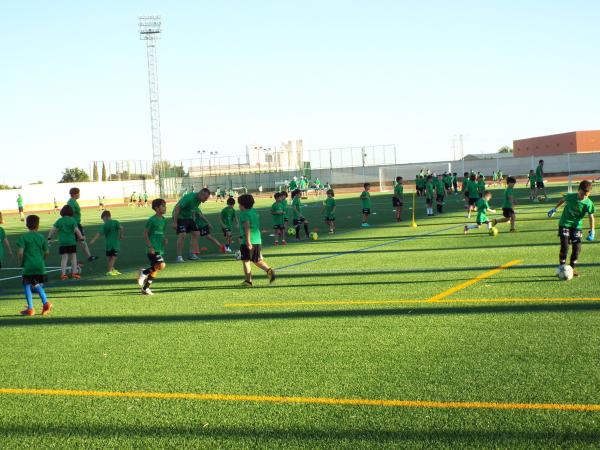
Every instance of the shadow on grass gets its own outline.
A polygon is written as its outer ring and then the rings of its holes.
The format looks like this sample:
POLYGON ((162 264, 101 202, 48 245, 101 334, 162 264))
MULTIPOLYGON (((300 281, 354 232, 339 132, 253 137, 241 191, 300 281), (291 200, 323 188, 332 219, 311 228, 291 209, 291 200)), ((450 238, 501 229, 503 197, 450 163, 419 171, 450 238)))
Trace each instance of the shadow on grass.
MULTIPOLYGON (((507 304, 460 306, 449 304, 449 306, 424 306, 396 307, 361 309, 296 310, 292 311, 270 311, 211 314, 184 315, 102 316, 66 317, 48 316, 44 317, 38 316, 31 318, 6 318, 0 318, 0 326, 20 327, 39 326, 79 325, 96 324, 100 325, 195 322, 217 323, 221 322, 266 320, 336 319, 386 317, 403 317, 496 314, 593 312, 600 311, 600 302, 583 302, 579 303, 518 304, 507 304)), ((294 304, 289 307, 294 308, 294 304)))

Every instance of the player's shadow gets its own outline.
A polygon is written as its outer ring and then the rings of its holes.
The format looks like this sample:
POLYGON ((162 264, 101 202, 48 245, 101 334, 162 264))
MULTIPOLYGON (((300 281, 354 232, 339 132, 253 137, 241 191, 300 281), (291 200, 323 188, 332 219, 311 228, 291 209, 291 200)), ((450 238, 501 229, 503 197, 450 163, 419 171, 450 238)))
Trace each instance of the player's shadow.
MULTIPOLYGON (((0 326, 18 327, 96 324, 102 325, 189 322, 206 322, 215 323, 241 321, 266 320, 300 320, 325 318, 336 319, 383 317, 411 318, 418 316, 430 316, 504 314, 535 313, 571 313, 600 311, 600 302, 593 302, 577 302, 528 304, 511 303, 503 304, 469 305, 471 306, 446 304, 447 306, 416 305, 409 307, 397 307, 358 309, 299 310, 285 311, 265 311, 239 312, 210 314, 170 315, 105 316, 62 317, 53 316, 26 318, 0 318, 0 326)), ((289 308, 297 308, 292 303, 289 308)))

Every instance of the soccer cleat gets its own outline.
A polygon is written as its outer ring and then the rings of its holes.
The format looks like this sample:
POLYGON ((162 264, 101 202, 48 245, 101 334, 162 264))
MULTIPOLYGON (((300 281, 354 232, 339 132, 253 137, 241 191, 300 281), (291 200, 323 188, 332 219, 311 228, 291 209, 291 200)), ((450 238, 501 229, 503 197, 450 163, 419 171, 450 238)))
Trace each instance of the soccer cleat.
POLYGON ((144 284, 146 279, 146 275, 142 272, 144 272, 144 269, 139 269, 138 278, 137 277, 137 282, 140 287, 143 287, 144 284))
POLYGON ((117 274, 113 272, 115 271, 108 271, 107 273, 106 271, 106 276, 116 276, 117 274))
POLYGON ((192 261, 196 261, 200 259, 196 254, 190 254, 188 258, 188 259, 192 261))
POLYGON ((176 260, 176 263, 184 263, 185 261, 182 256, 178 256, 176 260))
POLYGON ((509 232, 514 233, 518 232, 517 229, 513 229, 515 228, 511 229, 510 228, 509 232))
POLYGON ((231 248, 230 247, 226 247, 226 251, 227 253, 231 253, 233 252, 231 248))
POLYGON ((369 224, 365 222, 360 225, 365 228, 369 227, 369 224))
POLYGON ((93 256, 93 255, 89 257, 88 260, 88 261, 93 262, 91 261, 95 261, 99 258, 97 256, 93 256))
POLYGON ((283 246, 287 245, 287 243, 284 239, 281 243, 282 247, 283 246))
POLYGON ((75 273, 71 275, 71 278, 78 280, 81 278, 79 274, 77 273, 75 273))
POLYGON ((226 246, 225 245, 221 245, 219 248, 220 252, 224 254, 225 253, 227 252, 226 246))
POLYGON ((35 314, 35 310, 33 309, 26 308, 26 309, 21 311, 20 314, 26 316, 34 316, 35 314))
POLYGON ((463 230, 465 235, 467 235, 469 230, 468 226, 466 225, 465 225, 463 230))
POLYGON ((277 242, 276 240, 274 243, 274 246, 278 246, 279 244, 278 240, 277 242))
POLYGON ((151 288, 144 288, 146 289, 142 289, 142 291, 141 291, 143 295, 147 295, 150 296, 155 294, 149 289, 151 288))
POLYGON ((334 230, 330 229, 329 232, 329 234, 334 234, 334 230))
POLYGON ((273 269, 269 269, 267 272, 267 275, 269 279, 269 282, 272 283, 274 282, 276 277, 275 278, 275 273, 273 269))
POLYGON ((69 278, 68 275, 64 274, 66 275, 61 275, 60 279, 63 280, 63 281, 68 279, 69 278))
POLYGON ((251 281, 245 280, 241 283, 241 285, 239 286, 249 288, 253 287, 253 283, 251 281))
POLYGON ((42 314, 41 312, 42 316, 43 316, 47 315, 52 309, 53 308, 53 304, 49 302, 47 302, 47 303, 43 305, 42 314))
POLYGON ((113 275, 118 276, 118 275, 122 275, 122 273, 116 269, 112 269, 114 270, 112 271, 113 275))

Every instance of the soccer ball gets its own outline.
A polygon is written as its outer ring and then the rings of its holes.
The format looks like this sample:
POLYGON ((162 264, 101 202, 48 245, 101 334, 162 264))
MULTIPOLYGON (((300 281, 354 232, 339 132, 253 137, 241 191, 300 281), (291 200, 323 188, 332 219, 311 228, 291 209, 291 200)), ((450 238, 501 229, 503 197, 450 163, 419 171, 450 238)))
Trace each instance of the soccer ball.
POLYGON ((290 236, 294 236, 296 233, 295 229, 293 227, 289 227, 287 231, 287 234, 290 236))
POLYGON ((234 253, 234 258, 239 261, 242 257, 241 252, 242 251, 238 250, 234 253))
POLYGON ((489 235, 495 237, 499 234, 499 232, 498 228, 494 227, 492 227, 489 231, 489 235))
POLYGON ((556 272, 558 278, 563 281, 568 281, 572 279, 574 275, 574 273, 573 268, 569 265, 559 265, 556 272))
POLYGON ((312 232, 311 234, 310 232, 310 238, 315 241, 318 240, 318 234, 316 232, 312 232))

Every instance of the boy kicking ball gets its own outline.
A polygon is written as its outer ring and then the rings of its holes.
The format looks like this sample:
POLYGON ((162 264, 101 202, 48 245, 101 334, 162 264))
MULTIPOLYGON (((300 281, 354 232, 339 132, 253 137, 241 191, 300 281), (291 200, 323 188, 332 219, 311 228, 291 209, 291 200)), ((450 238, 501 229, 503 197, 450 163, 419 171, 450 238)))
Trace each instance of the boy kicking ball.
POLYGON ((117 276, 122 274, 114 267, 120 248, 120 241, 124 239, 124 229, 117 220, 112 220, 110 211, 106 210, 102 212, 101 217, 104 223, 103 225, 90 242, 90 246, 94 244, 101 234, 106 238, 106 255, 108 259, 106 276, 117 276))
POLYGON ((516 183, 516 179, 510 175, 507 180, 507 187, 504 194, 504 199, 502 207, 503 211, 503 218, 499 219, 494 219, 492 222, 492 227, 496 227, 496 224, 501 223, 510 222, 511 225, 510 232, 516 232, 515 223, 516 225, 516 215, 514 209, 514 207, 517 203, 514 197, 514 187, 516 183))
POLYGON ((150 266, 145 269, 140 269, 138 279, 138 283, 142 290, 142 294, 147 295, 154 295, 150 288, 158 273, 166 267, 164 260, 164 248, 167 244, 167 240, 165 236, 166 220, 164 216, 166 212, 166 202, 162 199, 154 199, 151 204, 152 208, 155 212, 155 215, 151 216, 146 223, 144 233, 144 238, 148 251, 147 256, 150 262, 150 266))
POLYGON ((275 273, 263 259, 261 251, 262 239, 260 227, 260 218, 257 212, 253 207, 255 202, 253 196, 249 194, 244 194, 237 198, 240 210, 240 220, 242 240, 240 250, 245 279, 241 286, 246 287, 253 287, 251 267, 251 262, 258 267, 265 271, 271 284, 275 281, 275 273))
POLYGON ((551 209, 548 213, 549 218, 553 217, 561 206, 565 205, 559 224, 560 251, 559 256, 559 264, 562 266, 566 264, 567 257, 570 243, 572 246, 570 264, 573 269, 573 276, 579 275, 575 270, 581 250, 582 228, 583 219, 587 213, 589 216, 590 229, 588 233, 587 240, 591 242, 595 240, 595 207, 590 197, 592 190, 592 182, 588 181, 582 181, 579 186, 577 193, 566 194, 558 203, 555 208, 551 209))
POLYGON ((479 229, 483 223, 487 225, 488 230, 492 229, 491 221, 487 218, 487 213, 496 213, 496 210, 490 208, 489 202, 492 197, 491 192, 486 190, 483 194, 482 198, 477 201, 476 205, 477 209, 477 213, 476 224, 464 226, 464 235, 468 234, 469 230, 474 229, 479 229))
POLYGON ((43 306, 42 311, 42 315, 48 314, 52 308, 52 304, 47 301, 47 297, 43 285, 47 280, 45 260, 49 253, 47 242, 43 235, 38 232, 40 219, 38 215, 31 215, 26 217, 26 225, 29 231, 20 237, 17 242, 19 265, 23 267, 22 278, 27 304, 27 308, 19 314, 29 316, 35 315, 33 304, 32 292, 36 292, 40 296, 43 306))

